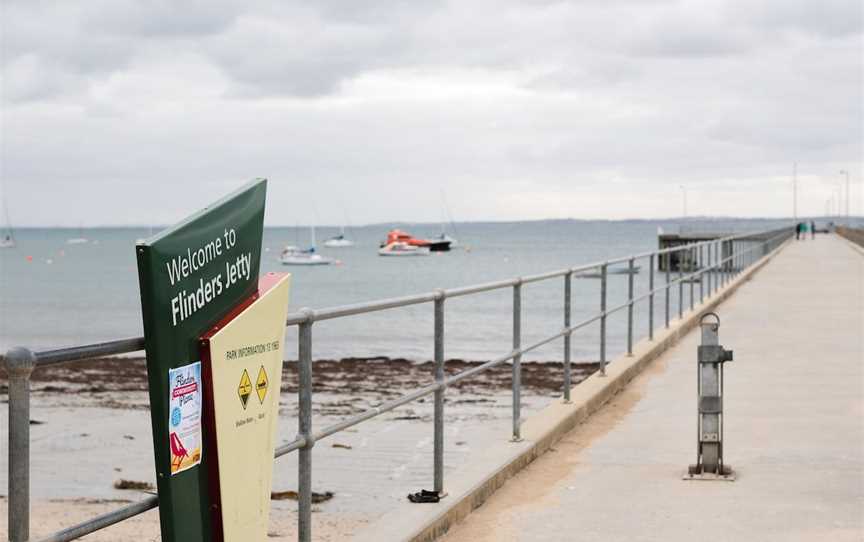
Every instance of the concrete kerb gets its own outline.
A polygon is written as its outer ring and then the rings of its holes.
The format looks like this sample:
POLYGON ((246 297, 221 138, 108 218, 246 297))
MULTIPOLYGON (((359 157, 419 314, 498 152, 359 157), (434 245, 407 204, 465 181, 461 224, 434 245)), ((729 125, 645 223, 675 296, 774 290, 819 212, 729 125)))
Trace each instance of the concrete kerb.
POLYGON ((444 481, 449 495, 438 505, 406 505, 396 507, 362 533, 359 539, 422 542, 432 541, 446 533, 452 525, 469 515, 508 480, 549 449, 567 433, 598 410, 662 353, 674 345, 696 325, 703 313, 714 309, 732 294, 790 242, 786 241, 750 268, 731 281, 703 304, 684 314, 683 318, 670 321, 670 328, 656 331, 654 341, 642 340, 634 346, 632 356, 622 355, 608 364, 606 377, 595 374, 571 389, 571 404, 556 401, 523 423, 523 441, 519 443, 503 443, 485 450, 482 457, 449 476, 450 481, 444 481))

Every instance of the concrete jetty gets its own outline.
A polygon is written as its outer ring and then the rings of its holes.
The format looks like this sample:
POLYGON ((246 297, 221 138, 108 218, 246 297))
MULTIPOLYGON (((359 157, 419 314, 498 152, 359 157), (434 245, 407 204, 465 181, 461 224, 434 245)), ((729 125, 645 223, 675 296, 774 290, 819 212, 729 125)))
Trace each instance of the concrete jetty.
POLYGON ((720 344, 735 351, 735 361, 725 369, 725 459, 737 472, 737 481, 682 481, 687 465, 695 461, 696 431, 696 353, 700 333, 694 329, 659 357, 596 414, 561 438, 551 449, 510 480, 463 521, 451 527, 444 541, 691 541, 698 538, 720 541, 859 541, 864 539, 864 268, 864 251, 836 235, 789 243, 749 281, 715 309, 721 319, 720 344))

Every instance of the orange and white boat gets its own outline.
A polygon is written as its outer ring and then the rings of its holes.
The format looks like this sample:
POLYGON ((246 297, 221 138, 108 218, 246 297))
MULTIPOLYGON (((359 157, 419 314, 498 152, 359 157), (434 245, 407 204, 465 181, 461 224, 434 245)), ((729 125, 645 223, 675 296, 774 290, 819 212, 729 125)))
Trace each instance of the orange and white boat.
POLYGON ((388 232, 386 241, 381 243, 380 247, 383 249, 387 246, 398 243, 416 247, 425 248, 432 252, 438 252, 449 251, 451 246, 452 240, 444 238, 435 239, 433 240, 416 238, 410 234, 397 228, 388 232))

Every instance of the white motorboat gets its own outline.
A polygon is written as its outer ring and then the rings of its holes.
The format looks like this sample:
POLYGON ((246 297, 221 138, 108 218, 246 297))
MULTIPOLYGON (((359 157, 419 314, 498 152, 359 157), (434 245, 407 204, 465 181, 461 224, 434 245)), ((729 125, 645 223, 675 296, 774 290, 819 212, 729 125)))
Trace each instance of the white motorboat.
POLYGON ((66 243, 70 245, 83 244, 89 243, 89 239, 82 237, 75 237, 77 238, 73 238, 67 239, 66 243))
POLYGON ((336 259, 316 253, 314 248, 303 250, 295 246, 286 246, 283 250, 279 258, 280 263, 284 265, 328 265, 336 263, 336 259))
POLYGON ((16 245, 16 243, 10 232, 3 236, 0 240, 0 249, 5 248, 14 248, 16 245))
POLYGON ((430 253, 429 247, 412 245, 404 242, 391 242, 379 249, 378 254, 381 256, 428 256, 430 253))

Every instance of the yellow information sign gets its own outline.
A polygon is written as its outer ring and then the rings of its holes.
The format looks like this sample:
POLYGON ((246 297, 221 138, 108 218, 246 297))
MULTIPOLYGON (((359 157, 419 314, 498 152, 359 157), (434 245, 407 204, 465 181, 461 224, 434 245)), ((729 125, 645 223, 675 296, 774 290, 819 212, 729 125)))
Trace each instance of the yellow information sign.
POLYGON ((261 277, 258 297, 224 321, 202 339, 202 358, 212 391, 212 417, 204 416, 213 423, 206 425, 207 432, 213 439, 210 449, 215 448, 217 472, 211 472, 212 501, 216 507, 211 515, 215 541, 267 540, 274 452, 279 404, 279 395, 283 358, 283 343, 288 305, 290 274, 271 274, 261 277), (274 388, 273 393, 267 393, 272 379, 274 388), (253 390, 259 401, 250 400, 253 390), (253 384, 250 375, 256 375, 253 384))

